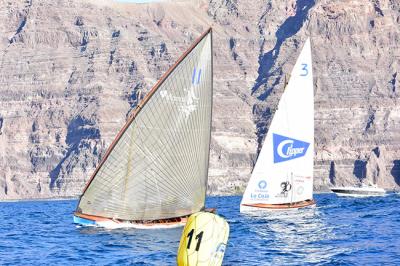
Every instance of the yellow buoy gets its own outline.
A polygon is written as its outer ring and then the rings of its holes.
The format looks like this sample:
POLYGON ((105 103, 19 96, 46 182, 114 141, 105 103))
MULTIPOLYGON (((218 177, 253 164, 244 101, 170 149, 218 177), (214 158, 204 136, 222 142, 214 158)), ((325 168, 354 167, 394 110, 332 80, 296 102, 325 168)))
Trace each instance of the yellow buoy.
POLYGON ((214 266, 221 265, 222 263, 229 235, 229 226, 225 219, 215 214, 207 212, 200 212, 193 214, 189 217, 182 234, 178 251, 177 262, 177 266, 192 266, 196 265, 203 266, 214 266))

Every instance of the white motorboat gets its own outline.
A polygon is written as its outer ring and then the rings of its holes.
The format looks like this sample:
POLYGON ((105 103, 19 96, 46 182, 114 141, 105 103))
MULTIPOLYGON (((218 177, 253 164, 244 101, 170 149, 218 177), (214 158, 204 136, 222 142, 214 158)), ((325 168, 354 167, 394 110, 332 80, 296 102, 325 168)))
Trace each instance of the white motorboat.
POLYGON ((362 185, 360 186, 356 186, 338 187, 334 187, 330 190, 339 196, 363 197, 376 196, 382 196, 386 194, 386 192, 384 189, 380 188, 375 185, 362 185))

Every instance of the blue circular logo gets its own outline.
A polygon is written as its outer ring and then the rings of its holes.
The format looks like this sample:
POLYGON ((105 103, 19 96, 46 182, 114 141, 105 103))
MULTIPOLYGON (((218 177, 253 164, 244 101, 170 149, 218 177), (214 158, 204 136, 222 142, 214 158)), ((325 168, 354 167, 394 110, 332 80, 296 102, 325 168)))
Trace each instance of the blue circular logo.
POLYGON ((260 182, 259 180, 258 187, 263 190, 264 189, 267 187, 267 182, 265 180, 261 180, 260 182))

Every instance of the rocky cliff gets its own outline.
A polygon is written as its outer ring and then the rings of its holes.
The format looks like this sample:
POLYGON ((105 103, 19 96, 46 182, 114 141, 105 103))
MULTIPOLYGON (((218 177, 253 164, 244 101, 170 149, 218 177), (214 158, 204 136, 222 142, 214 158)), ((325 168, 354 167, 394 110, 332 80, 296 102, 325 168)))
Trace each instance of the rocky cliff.
POLYGON ((388 0, 346 0, 332 1, 326 0, 244 1, 238 0, 180 1, 146 4, 118 4, 111 1, 44 0, 14 1, 0 0, 0 199, 57 197, 78 195, 105 151, 137 102, 201 32, 211 25, 214 30, 214 107, 209 189, 210 194, 226 194, 239 193, 246 184, 284 86, 285 81, 307 36, 312 40, 315 81, 315 109, 316 141, 315 186, 322 191, 332 184, 341 185, 359 182, 376 182, 383 187, 392 189, 400 186, 400 107, 398 103, 400 90, 400 2, 388 0))

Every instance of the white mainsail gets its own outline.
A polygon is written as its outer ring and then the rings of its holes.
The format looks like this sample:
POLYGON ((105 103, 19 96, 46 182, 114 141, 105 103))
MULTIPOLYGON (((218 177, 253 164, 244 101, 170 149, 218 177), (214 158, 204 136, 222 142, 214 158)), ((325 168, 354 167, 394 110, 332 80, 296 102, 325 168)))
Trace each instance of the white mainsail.
POLYGON ((312 66, 310 40, 308 39, 305 44, 292 71, 289 82, 282 96, 270 126, 262 148, 241 202, 241 210, 243 205, 272 204, 281 204, 294 203, 313 199, 313 167, 314 145, 314 107, 312 66))
POLYGON ((76 214, 82 214, 100 217, 133 221, 154 220, 184 216, 199 211, 204 207, 208 172, 212 103, 212 43, 211 28, 200 37, 178 61, 160 80, 137 107, 133 114, 114 140, 86 187, 77 207, 76 214))

